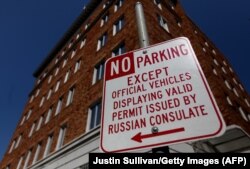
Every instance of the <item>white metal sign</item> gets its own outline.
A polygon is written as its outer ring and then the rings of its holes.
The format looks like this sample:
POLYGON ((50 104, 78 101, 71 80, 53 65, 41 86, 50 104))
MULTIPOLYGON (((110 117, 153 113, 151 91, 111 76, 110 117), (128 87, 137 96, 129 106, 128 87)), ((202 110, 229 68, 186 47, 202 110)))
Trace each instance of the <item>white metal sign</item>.
POLYGON ((160 146, 183 142, 205 139, 221 135, 225 130, 225 125, 214 98, 194 52, 188 39, 183 37, 138 50, 115 57, 108 60, 105 65, 105 75, 103 95, 103 103, 101 125, 101 138, 100 147, 103 152, 124 152, 133 150, 160 146))

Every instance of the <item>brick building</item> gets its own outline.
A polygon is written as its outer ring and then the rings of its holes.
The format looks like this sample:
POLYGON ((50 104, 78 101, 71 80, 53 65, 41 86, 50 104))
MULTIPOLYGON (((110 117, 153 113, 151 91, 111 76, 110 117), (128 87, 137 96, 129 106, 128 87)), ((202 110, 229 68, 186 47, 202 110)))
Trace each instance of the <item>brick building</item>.
MULTIPOLYGON (((131 0, 91 0, 63 37, 34 73, 36 81, 19 122, 6 152, 0 165, 0 169, 45 168, 77 169, 88 168, 88 152, 99 152, 99 128, 102 95, 103 79, 102 81, 105 60, 128 51, 140 48, 135 13, 135 5, 137 1, 131 0)), ((143 5, 150 45, 182 36, 189 37, 199 61, 227 125, 227 131, 222 137, 192 143, 178 144, 170 146, 170 152, 249 152, 250 148, 249 137, 250 129, 249 125, 250 117, 250 103, 249 95, 241 84, 239 79, 224 56, 195 24, 185 14, 178 0, 140 0, 143 5)), ((150 153, 150 150, 143 150, 150 153)))

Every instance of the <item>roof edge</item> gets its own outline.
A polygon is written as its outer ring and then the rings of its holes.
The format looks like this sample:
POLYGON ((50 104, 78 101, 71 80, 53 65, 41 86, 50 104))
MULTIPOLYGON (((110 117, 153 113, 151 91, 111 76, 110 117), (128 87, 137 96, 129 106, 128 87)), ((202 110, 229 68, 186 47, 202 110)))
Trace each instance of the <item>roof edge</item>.
POLYGON ((34 72, 33 75, 36 79, 44 69, 50 62, 54 58, 57 53, 65 44, 68 40, 76 31, 81 25, 90 15, 101 2, 100 0, 91 0, 87 5, 86 7, 80 14, 77 18, 71 25, 70 27, 66 32, 55 46, 50 52, 45 59, 38 67, 34 72))

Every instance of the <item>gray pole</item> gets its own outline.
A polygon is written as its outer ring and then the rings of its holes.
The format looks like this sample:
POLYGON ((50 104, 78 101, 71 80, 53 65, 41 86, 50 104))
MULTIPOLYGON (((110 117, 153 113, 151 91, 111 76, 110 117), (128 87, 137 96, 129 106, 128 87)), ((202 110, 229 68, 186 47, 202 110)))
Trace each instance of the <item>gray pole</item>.
POLYGON ((145 47, 149 46, 149 41, 147 29, 145 21, 145 18, 142 4, 140 3, 142 2, 137 2, 135 6, 136 15, 138 31, 140 44, 140 47, 145 47))

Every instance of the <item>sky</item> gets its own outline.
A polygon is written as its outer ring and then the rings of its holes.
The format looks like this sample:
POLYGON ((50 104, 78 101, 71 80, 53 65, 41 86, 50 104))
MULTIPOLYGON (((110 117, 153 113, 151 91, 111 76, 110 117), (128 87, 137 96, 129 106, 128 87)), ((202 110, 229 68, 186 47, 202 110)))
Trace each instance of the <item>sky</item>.
MULTIPOLYGON (((28 98, 28 94, 32 90, 35 80, 32 74, 56 44, 79 14, 88 0, 1 0, 0 3, 0 79, 0 116, 0 161, 8 146, 9 142, 20 118, 28 98)), ((235 3, 235 0, 181 0, 182 5, 188 15, 212 41, 228 59, 236 73, 239 77, 243 85, 249 93, 250 89, 249 67, 250 57, 250 42, 250 0, 245 0, 235 3)))

